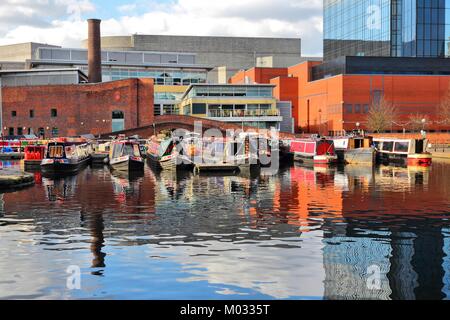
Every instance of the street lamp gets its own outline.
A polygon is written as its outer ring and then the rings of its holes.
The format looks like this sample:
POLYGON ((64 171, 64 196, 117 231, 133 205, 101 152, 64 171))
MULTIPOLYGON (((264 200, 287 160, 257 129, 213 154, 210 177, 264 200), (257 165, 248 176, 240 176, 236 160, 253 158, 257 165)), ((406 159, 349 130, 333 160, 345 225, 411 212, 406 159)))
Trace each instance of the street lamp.
POLYGON ((421 122, 422 122, 422 129, 421 134, 424 139, 426 138, 426 134, 425 129, 426 120, 424 117, 421 122))

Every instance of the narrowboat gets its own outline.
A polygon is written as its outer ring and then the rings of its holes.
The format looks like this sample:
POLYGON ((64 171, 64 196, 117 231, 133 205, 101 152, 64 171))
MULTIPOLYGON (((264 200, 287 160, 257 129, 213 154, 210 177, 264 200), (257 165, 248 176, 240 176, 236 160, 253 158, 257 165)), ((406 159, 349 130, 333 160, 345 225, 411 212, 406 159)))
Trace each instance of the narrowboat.
POLYGON ((44 145, 29 145, 25 147, 24 152, 24 163, 25 169, 32 170, 36 170, 40 169, 41 165, 41 163, 43 160, 46 154, 46 146, 44 145))
POLYGON ((139 143, 135 141, 131 140, 119 140, 111 142, 109 161, 110 169, 123 172, 136 172, 144 170, 144 161, 141 155, 139 143))
POLYGON ((372 165, 375 163, 376 153, 375 149, 373 147, 373 137, 353 136, 349 136, 347 137, 340 137, 332 138, 335 148, 336 155, 338 156, 338 162, 346 164, 361 164, 372 165))
POLYGON ((375 138, 373 143, 377 151, 377 161, 383 163, 397 163, 412 166, 430 166, 432 163, 432 154, 426 151, 428 144, 428 139, 407 139, 385 138, 375 138))
POLYGON ((297 139, 291 140, 290 145, 290 151, 293 155, 294 161, 306 164, 321 165, 329 165, 337 163, 338 158, 335 152, 334 141, 325 138, 319 139, 309 138, 311 139, 297 139))
POLYGON ((189 170, 193 168, 194 157, 197 155, 198 145, 200 140, 197 134, 193 133, 188 133, 183 137, 175 138, 164 136, 154 136, 149 139, 145 147, 146 149, 146 157, 149 159, 150 163, 158 169, 167 170, 171 170, 184 169, 189 170))
POLYGON ((24 158, 24 154, 22 151, 21 142, 17 140, 12 141, 2 140, 4 141, 0 141, 0 160, 20 160, 24 158))
POLYGON ((100 142, 95 145, 94 146, 94 150, 92 156, 92 164, 106 164, 109 162, 110 144, 112 144, 108 141, 104 142, 100 142))
POLYGON ((79 171, 87 166, 91 160, 92 147, 83 140, 75 139, 71 141, 65 139, 54 142, 47 143, 46 157, 41 161, 41 169, 44 174, 53 175, 68 175, 77 174, 79 171))

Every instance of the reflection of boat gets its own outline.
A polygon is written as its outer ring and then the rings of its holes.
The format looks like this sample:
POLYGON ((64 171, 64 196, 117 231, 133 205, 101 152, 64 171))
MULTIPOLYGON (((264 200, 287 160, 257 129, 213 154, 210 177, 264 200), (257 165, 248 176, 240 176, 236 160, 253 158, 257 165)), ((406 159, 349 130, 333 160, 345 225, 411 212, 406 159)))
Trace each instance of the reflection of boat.
POLYGON ((311 138, 309 139, 295 139, 291 141, 290 146, 290 152, 294 155, 294 160, 302 163, 309 164, 315 164, 328 165, 333 164, 337 162, 337 156, 335 152, 334 142, 332 140, 322 139, 315 139, 311 138))
POLYGON ((144 161, 141 155, 140 150, 139 144, 135 141, 129 140, 119 140, 111 142, 110 157, 110 167, 114 170, 129 172, 138 171, 144 171, 144 161))
POLYGON ((430 166, 432 163, 432 154, 426 151, 428 140, 426 139, 407 139, 385 138, 374 138, 374 144, 377 150, 377 161, 386 163, 397 163, 409 165, 430 166))
POLYGON ((355 137, 345 137, 333 138, 335 148, 339 161, 348 164, 366 164, 373 165, 375 162, 376 152, 372 145, 373 138, 369 137, 353 136, 355 137))
POLYGON ((40 169, 42 160, 44 159, 46 152, 46 146, 34 146, 30 145, 26 147, 25 146, 24 154, 25 158, 24 159, 24 163, 25 169, 31 170, 40 169))
POLYGON ((44 174, 75 174, 88 165, 91 159, 92 147, 87 143, 79 138, 72 141, 66 140, 62 142, 54 142, 48 143, 46 155, 41 164, 41 169, 44 174))

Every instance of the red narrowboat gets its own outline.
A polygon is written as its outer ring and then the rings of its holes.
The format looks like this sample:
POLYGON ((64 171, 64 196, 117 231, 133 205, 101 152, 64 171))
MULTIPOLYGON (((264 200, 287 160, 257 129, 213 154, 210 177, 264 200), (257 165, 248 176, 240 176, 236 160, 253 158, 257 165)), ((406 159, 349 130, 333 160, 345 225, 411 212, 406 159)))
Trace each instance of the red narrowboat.
POLYGON ((46 151, 46 146, 36 146, 30 145, 25 147, 24 154, 24 164, 26 169, 39 169, 42 161, 44 159, 46 151))
POLYGON ((290 146, 290 151, 293 155, 295 161, 307 164, 313 164, 328 165, 333 164, 337 162, 338 158, 335 151, 334 143, 332 140, 322 139, 296 139, 291 141, 290 146))

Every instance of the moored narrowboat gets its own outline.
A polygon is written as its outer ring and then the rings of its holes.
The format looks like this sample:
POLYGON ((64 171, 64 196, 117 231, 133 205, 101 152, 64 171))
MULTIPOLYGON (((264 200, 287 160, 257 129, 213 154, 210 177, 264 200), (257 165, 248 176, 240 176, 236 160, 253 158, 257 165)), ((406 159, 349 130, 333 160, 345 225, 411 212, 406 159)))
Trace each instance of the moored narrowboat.
POLYGON ((291 140, 290 145, 290 151, 293 155, 294 161, 306 164, 319 165, 329 165, 337 163, 338 158, 335 152, 334 141, 325 138, 319 139, 309 138, 311 139, 297 139, 291 140))
POLYGON ((19 160, 24 158, 24 153, 22 152, 21 143, 20 141, 16 140, 11 141, 7 140, 4 140, 0 141, 0 160, 19 160))
POLYGON ((68 175, 77 174, 82 169, 88 165, 91 159, 92 148, 89 144, 82 140, 73 140, 64 139, 57 141, 48 143, 45 157, 41 163, 41 169, 44 174, 53 175, 68 175))
POLYGON ((24 152, 24 163, 25 169, 32 170, 36 170, 40 169, 42 160, 43 160, 46 155, 46 146, 44 145, 29 145, 25 147, 24 152))
POLYGON ((358 164, 373 165, 375 162, 376 152, 372 145, 373 145, 373 137, 353 136, 349 136, 347 137, 336 137, 331 139, 334 141, 335 151, 337 156, 340 163, 349 164, 358 164))
POLYGON ((111 142, 109 160, 110 169, 123 172, 136 172, 144 170, 144 161, 141 155, 140 147, 138 142, 131 140, 119 140, 111 142))
POLYGON ((374 145, 377 151, 377 161, 383 163, 397 163, 412 166, 430 166, 432 163, 432 154, 426 151, 428 143, 428 139, 407 139, 385 138, 374 138, 374 145))

